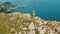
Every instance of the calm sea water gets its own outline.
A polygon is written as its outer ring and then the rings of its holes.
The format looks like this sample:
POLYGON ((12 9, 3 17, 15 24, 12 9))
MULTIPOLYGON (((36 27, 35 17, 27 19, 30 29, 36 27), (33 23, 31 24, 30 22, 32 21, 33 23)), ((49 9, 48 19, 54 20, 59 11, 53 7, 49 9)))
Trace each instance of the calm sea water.
POLYGON ((21 8, 16 8, 18 9, 13 10, 13 12, 23 12, 30 13, 31 14, 34 9, 36 12, 36 16, 40 17, 46 20, 55 20, 60 21, 60 0, 0 0, 0 2, 3 2, 1 3, 9 1, 15 5, 20 5, 21 7, 21 8), (25 8, 22 8, 23 4, 24 6, 25 4, 25 8))

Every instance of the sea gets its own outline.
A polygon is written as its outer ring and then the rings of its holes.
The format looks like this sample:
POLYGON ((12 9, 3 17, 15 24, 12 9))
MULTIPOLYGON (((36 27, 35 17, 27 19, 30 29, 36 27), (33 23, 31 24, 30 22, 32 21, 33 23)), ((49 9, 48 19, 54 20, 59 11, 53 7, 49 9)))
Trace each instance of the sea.
POLYGON ((1 3, 8 2, 8 1, 17 6, 19 5, 20 7, 16 9, 10 11, 15 12, 27 13, 32 14, 32 11, 35 10, 35 12, 36 16, 37 16, 43 19, 48 20, 56 21, 60 21, 60 0, 0 0, 1 3))

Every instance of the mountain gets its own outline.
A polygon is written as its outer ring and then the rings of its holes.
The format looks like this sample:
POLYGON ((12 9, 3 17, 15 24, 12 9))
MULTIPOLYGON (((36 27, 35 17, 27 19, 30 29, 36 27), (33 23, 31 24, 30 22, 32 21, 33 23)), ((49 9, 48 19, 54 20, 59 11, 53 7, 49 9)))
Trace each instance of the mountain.
POLYGON ((6 13, 4 14, 8 13, 12 13, 9 11, 17 8, 19 7, 14 5, 10 2, 3 2, 5 3, 1 3, 0 6, 0 12, 2 13, 6 13))
POLYGON ((3 6, 7 6, 14 7, 16 6, 14 5, 10 2, 6 2, 2 3, 3 6))

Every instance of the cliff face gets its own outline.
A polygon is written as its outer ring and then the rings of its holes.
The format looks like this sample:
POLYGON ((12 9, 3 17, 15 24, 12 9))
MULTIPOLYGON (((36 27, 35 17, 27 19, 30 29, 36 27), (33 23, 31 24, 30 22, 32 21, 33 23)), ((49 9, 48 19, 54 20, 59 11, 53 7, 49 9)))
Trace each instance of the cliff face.
POLYGON ((47 21, 42 19, 38 17, 34 17, 29 14, 16 13, 12 13, 8 14, 0 14, 0 34, 60 34, 60 22, 52 21, 47 21))

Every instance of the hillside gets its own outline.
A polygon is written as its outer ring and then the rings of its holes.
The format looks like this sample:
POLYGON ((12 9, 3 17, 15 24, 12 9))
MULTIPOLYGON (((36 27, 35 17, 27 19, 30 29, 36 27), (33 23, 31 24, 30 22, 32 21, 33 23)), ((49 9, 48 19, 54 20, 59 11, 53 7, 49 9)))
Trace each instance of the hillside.
POLYGON ((54 21, 48 21, 44 20, 39 17, 33 16, 27 13, 17 13, 13 12, 15 13, 3 14, 4 13, 0 14, 0 34, 60 34, 60 22, 54 21))

